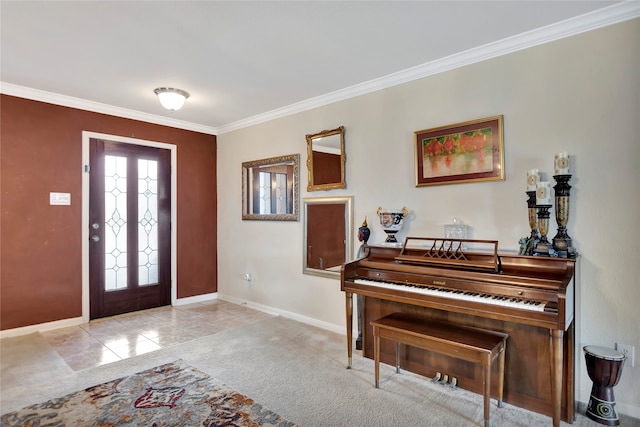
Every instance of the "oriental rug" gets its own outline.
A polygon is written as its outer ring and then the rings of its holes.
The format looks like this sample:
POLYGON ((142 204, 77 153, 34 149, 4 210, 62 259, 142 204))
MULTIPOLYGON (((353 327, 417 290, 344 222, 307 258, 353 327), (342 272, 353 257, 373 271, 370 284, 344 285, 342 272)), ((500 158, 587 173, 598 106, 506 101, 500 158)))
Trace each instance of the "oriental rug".
POLYGON ((295 425, 246 396, 216 381, 206 374, 180 360, 98 385, 38 404, 28 406, 20 410, 2 415, 0 421, 1 427, 44 426, 95 426, 104 427, 127 426, 140 426, 159 427, 164 426, 247 427, 262 426, 295 427, 295 425))

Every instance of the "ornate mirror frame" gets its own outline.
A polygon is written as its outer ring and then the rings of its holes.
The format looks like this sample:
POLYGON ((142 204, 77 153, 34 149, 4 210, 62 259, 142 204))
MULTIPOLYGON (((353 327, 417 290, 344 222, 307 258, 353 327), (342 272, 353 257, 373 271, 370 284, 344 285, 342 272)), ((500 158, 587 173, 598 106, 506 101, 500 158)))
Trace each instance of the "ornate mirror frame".
POLYGON ((304 207, 303 244, 303 273, 307 274, 340 279, 340 265, 353 260, 353 196, 348 196, 338 197, 304 198, 303 203, 304 207), (310 230, 314 225, 322 222, 328 220, 324 228, 317 230, 310 230), (339 248, 338 252, 326 247, 332 245, 339 248), (333 215, 337 217, 333 222, 328 216, 333 215), (328 265, 324 268, 322 260, 327 260, 328 265), (338 234, 331 236, 331 231, 338 234))
POLYGON ((306 135, 307 145, 307 154, 308 182, 307 191, 327 190, 334 189, 346 188, 345 173, 345 166, 346 160, 344 136, 345 129, 343 125, 337 128, 330 130, 325 130, 319 133, 306 135))
MULTIPOLYGON (((299 221, 299 154, 293 154, 242 163, 242 220, 299 221), (258 172, 264 172, 286 176, 286 183, 282 181, 282 185, 286 184, 286 196, 284 204, 285 209, 283 212, 265 213, 256 213, 256 209, 253 208, 260 199, 260 190, 258 182, 258 172)), ((277 189, 273 188, 274 197, 273 199, 275 204, 275 193, 277 189)))

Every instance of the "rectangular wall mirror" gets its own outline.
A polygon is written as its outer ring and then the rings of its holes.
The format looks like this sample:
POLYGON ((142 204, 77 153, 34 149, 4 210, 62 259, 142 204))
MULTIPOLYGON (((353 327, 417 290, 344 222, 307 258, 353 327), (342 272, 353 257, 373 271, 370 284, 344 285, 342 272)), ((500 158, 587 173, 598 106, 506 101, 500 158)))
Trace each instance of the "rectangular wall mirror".
POLYGON ((353 197, 304 198, 304 212, 303 273, 339 279, 341 265, 353 259, 353 244, 352 240, 353 228, 353 197))
POLYGON ((345 165, 346 159, 344 143, 344 127, 342 126, 332 130, 327 130, 314 134, 306 135, 308 156, 307 160, 308 174, 309 179, 307 190, 310 191, 346 188, 345 173, 345 165))
POLYGON ((298 204, 299 158, 299 154, 293 154, 242 163, 242 203, 243 207, 242 220, 261 220, 294 221, 299 220, 298 204))

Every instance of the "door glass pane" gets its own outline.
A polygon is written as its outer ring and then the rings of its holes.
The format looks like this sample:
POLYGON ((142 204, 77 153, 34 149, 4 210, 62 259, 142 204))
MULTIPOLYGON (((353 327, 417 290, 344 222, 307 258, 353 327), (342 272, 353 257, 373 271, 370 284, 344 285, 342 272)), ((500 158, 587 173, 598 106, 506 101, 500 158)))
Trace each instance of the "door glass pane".
POLYGON ((158 184, 157 161, 138 159, 138 272, 139 286, 158 283, 158 184))
POLYGON ((276 200, 276 214, 285 214, 287 205, 287 174, 277 173, 276 176, 276 186, 275 190, 276 200))
POLYGON ((271 173, 265 172, 260 172, 259 176, 260 204, 260 214, 271 214, 271 173))
POLYGON ((106 155, 105 160, 105 228, 104 233, 105 255, 105 291, 127 288, 127 167, 127 161, 125 157, 112 156, 106 155))

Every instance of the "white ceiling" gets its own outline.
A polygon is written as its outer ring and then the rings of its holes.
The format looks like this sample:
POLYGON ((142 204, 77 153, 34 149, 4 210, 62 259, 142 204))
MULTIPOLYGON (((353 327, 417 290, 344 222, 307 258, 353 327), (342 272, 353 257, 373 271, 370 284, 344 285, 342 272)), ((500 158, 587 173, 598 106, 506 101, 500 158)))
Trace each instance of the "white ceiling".
POLYGON ((639 1, 573 1, 242 1, 62 1, 21 1, 0 3, 1 31, 0 79, 4 93, 216 134, 403 82, 498 55, 639 16, 639 1), (152 90, 162 86, 178 87, 192 94, 182 110, 173 113, 162 108, 152 90))

